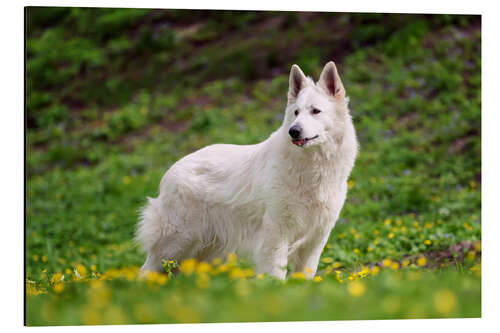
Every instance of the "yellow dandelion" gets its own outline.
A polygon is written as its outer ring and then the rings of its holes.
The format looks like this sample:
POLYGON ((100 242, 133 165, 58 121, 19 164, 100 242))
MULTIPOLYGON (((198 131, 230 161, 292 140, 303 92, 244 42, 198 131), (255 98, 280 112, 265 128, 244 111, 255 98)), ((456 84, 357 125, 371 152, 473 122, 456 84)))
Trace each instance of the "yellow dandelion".
POLYGON ((428 239, 424 241, 424 244, 427 245, 431 245, 431 241, 428 239))
POLYGON ((365 293, 366 289, 364 283, 358 280, 355 280, 348 284, 348 285, 347 289, 350 295, 354 297, 359 297, 363 295, 365 293))
POLYGON ((95 272, 97 270, 97 266, 94 264, 92 264, 90 268, 91 268, 91 271, 95 272))
POLYGON ((437 293, 436 294, 434 298, 434 305, 437 311, 441 314, 446 315, 451 313, 456 308, 457 304, 456 296, 455 295, 452 291, 448 290, 442 290, 437 293))
POLYGON ((394 236, 394 233, 390 232, 392 233, 389 233, 388 237, 391 239, 394 238, 395 234, 394 236))
POLYGON ((189 276, 190 275, 194 272, 197 264, 197 260, 193 258, 191 259, 187 259, 182 261, 180 267, 179 266, 180 271, 189 276))
POLYGON ((377 275, 380 271, 380 267, 378 266, 374 266, 371 271, 372 276, 373 275, 377 275))
POLYGON ((261 273, 257 275, 257 279, 263 279, 264 278, 264 274, 261 273))
POLYGON ((291 274, 292 279, 302 280, 307 278, 306 277, 305 273, 301 272, 295 272, 291 274))
POLYGON ((380 231, 377 229, 374 230, 374 235, 379 235, 380 231))
POLYGON ((340 268, 341 267, 341 263, 339 262, 334 262, 333 264, 333 268, 340 268))
POLYGON ((359 249, 356 248, 353 250, 355 254, 359 254, 360 250, 359 252, 359 249))
POLYGON ((222 259, 218 257, 214 258, 212 261, 212 265, 214 266, 218 266, 222 264, 222 259))
POLYGON ((427 261, 426 257, 422 256, 418 258, 417 261, 418 266, 421 266, 422 267, 426 265, 427 261))
POLYGON ((75 275, 77 279, 82 279, 86 277, 87 273, 87 269, 81 264, 77 264, 74 270, 75 275))
POLYGON ((39 259, 39 255, 35 254, 35 256, 34 254, 32 258, 34 261, 38 261, 39 259))
POLYGON ((329 257, 326 257, 322 259, 323 262, 327 264, 332 263, 333 261, 333 259, 329 257))
POLYGON ((350 189, 352 189, 353 188, 355 184, 353 180, 349 180, 348 183, 349 190, 350 189))
POLYGON ((406 259, 402 261, 402 267, 406 267, 410 264, 410 260, 408 259, 406 259))
POLYGON ((48 260, 47 256, 43 255, 41 259, 42 261, 42 262, 46 263, 48 260))
POLYGON ((64 277, 64 276, 61 272, 57 272, 59 273, 56 273, 52 276, 51 281, 52 284, 55 284, 60 282, 63 281, 64 277))
POLYGON ((229 253, 227 256, 227 260, 229 264, 233 264, 236 263, 237 259, 237 255, 234 253, 229 253))
POLYGON ((394 262, 391 264, 391 268, 394 270, 395 270, 399 269, 400 265, 398 264, 400 263, 394 262))
POLYGON ((389 259, 384 259, 382 263, 384 267, 388 267, 391 266, 392 261, 389 259))
POLYGON ((331 244, 329 243, 327 243, 326 246, 327 249, 331 249, 331 244))
POLYGON ((198 274, 202 274, 210 272, 212 268, 211 265, 206 262, 203 261, 198 264, 196 268, 196 273, 198 274))
POLYGON ((373 250, 373 248, 372 247, 368 247, 367 250, 367 252, 372 252, 373 250))
POLYGON ((55 293, 62 293, 60 292, 64 291, 65 287, 63 283, 59 282, 59 283, 54 284, 53 289, 55 293))
POLYGON ((313 279, 313 281, 317 283, 322 281, 324 279, 320 276, 315 276, 313 279))
POLYGON ((466 259, 473 260, 474 260, 476 255, 476 252, 474 251, 469 251, 466 256, 468 258, 466 259))
POLYGON ((384 221, 385 225, 391 225, 392 221, 392 220, 388 218, 389 219, 387 219, 384 221))

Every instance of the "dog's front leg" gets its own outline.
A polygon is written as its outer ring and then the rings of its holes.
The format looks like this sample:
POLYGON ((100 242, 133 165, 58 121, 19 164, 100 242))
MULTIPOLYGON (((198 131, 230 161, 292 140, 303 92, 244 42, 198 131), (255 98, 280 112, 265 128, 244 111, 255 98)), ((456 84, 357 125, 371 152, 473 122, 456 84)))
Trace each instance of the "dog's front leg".
POLYGON ((329 233, 324 233, 319 237, 312 240, 306 243, 299 249, 298 254, 298 260, 294 263, 294 271, 299 272, 304 272, 307 279, 311 279, 315 276, 319 262, 320 257, 324 247, 329 237, 329 233))
POLYGON ((269 214, 265 214, 263 226, 258 236, 259 240, 257 243, 258 247, 255 252, 255 261, 258 274, 259 273, 266 274, 285 280, 287 271, 288 249, 288 241, 277 220, 270 218, 269 214))
POLYGON ((285 241, 280 241, 271 237, 265 240, 259 252, 258 257, 256 260, 257 268, 257 272, 263 274, 267 273, 268 275, 276 277, 280 279, 285 279, 287 271, 287 262, 288 246, 285 241))

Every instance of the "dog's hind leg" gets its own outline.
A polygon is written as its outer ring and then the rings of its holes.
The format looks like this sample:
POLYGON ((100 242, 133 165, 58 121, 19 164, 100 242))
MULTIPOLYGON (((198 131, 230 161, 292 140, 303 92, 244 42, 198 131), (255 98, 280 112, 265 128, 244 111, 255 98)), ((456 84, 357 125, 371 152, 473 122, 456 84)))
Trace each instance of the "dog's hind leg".
POLYGON ((150 255, 149 253, 145 262, 141 268, 141 272, 150 271, 157 271, 159 272, 163 270, 162 259, 150 253, 150 255))

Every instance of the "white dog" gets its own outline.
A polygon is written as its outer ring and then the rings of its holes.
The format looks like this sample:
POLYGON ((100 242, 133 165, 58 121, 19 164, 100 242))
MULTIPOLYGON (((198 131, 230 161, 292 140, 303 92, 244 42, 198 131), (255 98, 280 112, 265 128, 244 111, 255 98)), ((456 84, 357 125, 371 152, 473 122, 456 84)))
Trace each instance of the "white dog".
POLYGON ((179 261, 189 258, 208 260, 233 252, 254 262, 258 273, 266 273, 281 279, 285 279, 288 263, 296 271, 306 272, 307 279, 315 275, 321 253, 336 222, 346 197, 348 177, 353 167, 358 148, 355 132, 348 109, 344 88, 334 63, 330 61, 324 68, 317 83, 306 77, 297 65, 292 66, 289 81, 288 102, 282 126, 266 140, 256 145, 243 145, 217 144, 206 147, 182 158, 166 172, 160 184, 160 192, 157 198, 150 198, 139 223, 136 238, 148 255, 142 271, 162 270, 162 259, 175 259, 179 261))

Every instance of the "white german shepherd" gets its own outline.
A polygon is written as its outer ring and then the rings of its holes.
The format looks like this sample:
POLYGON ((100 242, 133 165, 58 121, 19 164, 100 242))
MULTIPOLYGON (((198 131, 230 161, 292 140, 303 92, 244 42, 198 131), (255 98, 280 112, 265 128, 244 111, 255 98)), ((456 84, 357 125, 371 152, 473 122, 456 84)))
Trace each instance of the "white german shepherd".
POLYGON ((149 199, 139 222, 136 239, 148 255, 142 271, 158 271, 162 269, 162 259, 173 259, 180 261, 189 258, 208 260, 233 252, 250 260, 256 265, 256 270, 282 279, 286 277, 287 263, 296 271, 304 271, 309 279, 315 275, 321 253, 336 222, 346 197, 348 177, 353 167, 358 149, 356 136, 349 112, 344 88, 334 63, 329 61, 325 66, 317 83, 305 76, 297 65, 292 66, 289 81, 288 102, 282 126, 266 140, 256 145, 243 145, 217 144, 206 147, 186 156, 174 164, 161 179, 159 197, 149 199))

